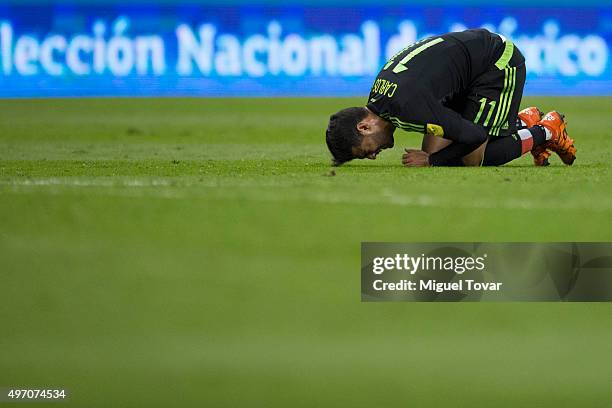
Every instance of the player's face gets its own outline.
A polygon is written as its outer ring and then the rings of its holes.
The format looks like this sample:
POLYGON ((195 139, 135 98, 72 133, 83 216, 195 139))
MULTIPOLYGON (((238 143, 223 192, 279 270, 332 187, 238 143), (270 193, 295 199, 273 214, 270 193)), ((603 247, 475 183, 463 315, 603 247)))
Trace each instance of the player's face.
POLYGON ((367 117, 357 124, 357 128, 362 136, 361 145, 353 147, 353 155, 355 159, 369 159, 374 160, 381 151, 394 146, 394 142, 393 133, 395 129, 394 125, 371 113, 367 117))

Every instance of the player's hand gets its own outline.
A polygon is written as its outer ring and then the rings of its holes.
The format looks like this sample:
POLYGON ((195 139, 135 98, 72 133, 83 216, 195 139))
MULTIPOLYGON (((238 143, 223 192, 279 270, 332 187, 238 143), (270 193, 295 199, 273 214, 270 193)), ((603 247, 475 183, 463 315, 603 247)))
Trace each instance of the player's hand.
POLYGON ((405 149, 405 152, 402 157, 402 162, 404 166, 413 167, 425 167, 430 166, 429 158, 429 154, 421 150, 413 149, 405 149))

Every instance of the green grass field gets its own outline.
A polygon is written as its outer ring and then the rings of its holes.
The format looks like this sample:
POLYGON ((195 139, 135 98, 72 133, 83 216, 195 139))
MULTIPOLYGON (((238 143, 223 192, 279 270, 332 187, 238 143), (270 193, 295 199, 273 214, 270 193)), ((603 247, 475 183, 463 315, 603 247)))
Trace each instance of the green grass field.
POLYGON ((426 304, 422 303, 360 303, 360 241, 612 241, 612 132, 610 125, 612 98, 529 98, 523 102, 565 112, 579 151, 575 166, 565 168, 556 157, 549 168, 533 168, 529 156, 499 168, 410 169, 399 166, 402 148, 420 145, 420 135, 396 132, 396 148, 382 153, 378 160, 351 163, 329 178, 329 158, 322 136, 330 113, 362 99, 130 99, 0 100, 0 386, 66 387, 72 396, 65 405, 85 407, 360 407, 383 406, 422 407, 611 407, 612 306, 607 304, 529 303, 426 304))

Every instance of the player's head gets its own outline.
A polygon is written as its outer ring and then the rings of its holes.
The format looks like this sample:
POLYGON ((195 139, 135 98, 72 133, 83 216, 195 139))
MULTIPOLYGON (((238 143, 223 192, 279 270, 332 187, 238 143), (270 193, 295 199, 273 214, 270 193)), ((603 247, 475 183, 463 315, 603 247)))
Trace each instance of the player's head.
POLYGON ((395 129, 393 125, 373 113, 365 107, 350 107, 333 114, 330 118, 326 134, 327 145, 333 157, 333 165, 339 165, 353 159, 375 159, 379 152, 394 145, 393 133, 395 129))

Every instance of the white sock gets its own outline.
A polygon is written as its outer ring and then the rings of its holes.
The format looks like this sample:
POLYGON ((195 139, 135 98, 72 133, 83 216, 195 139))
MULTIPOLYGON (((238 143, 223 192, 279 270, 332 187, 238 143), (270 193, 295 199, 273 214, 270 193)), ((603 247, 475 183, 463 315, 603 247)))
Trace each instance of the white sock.
POLYGON ((527 152, 531 151, 533 148, 534 141, 533 140, 533 136, 530 131, 529 129, 520 129, 517 133, 520 139, 521 143, 521 150, 522 150, 521 154, 525 154, 527 152))
POLYGON ((533 137, 529 129, 521 129, 517 132, 521 140, 527 140, 532 138, 533 137))

